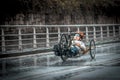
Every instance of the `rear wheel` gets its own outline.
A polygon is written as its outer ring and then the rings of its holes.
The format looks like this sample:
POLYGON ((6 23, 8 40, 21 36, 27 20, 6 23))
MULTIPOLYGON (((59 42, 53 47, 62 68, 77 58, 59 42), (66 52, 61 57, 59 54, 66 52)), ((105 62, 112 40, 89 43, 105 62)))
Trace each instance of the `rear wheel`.
POLYGON ((95 59, 96 49, 95 41, 92 39, 90 42, 90 55, 91 59, 95 59))
POLYGON ((67 38, 65 34, 62 34, 61 37, 59 45, 60 45, 60 49, 61 53, 60 51, 61 55, 61 59, 64 61, 66 61, 68 57, 67 56, 68 43, 68 42, 67 38))

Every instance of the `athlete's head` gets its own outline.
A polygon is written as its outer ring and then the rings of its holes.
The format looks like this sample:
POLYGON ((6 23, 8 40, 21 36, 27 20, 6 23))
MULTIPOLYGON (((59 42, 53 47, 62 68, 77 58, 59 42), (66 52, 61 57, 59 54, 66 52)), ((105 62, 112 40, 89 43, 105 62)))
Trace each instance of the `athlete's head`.
POLYGON ((75 33, 74 39, 79 40, 83 39, 84 37, 84 32, 78 31, 75 33))

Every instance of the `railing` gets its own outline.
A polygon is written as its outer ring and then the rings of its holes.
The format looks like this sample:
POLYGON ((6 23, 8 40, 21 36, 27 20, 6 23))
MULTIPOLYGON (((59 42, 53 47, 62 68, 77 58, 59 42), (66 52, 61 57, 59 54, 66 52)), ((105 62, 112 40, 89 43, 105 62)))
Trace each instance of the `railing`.
POLYGON ((0 53, 2 54, 18 52, 31 51, 40 49, 44 49, 53 47, 53 45, 59 42, 60 38, 60 34, 63 33, 67 34, 70 31, 74 32, 79 31, 83 31, 85 33, 85 37, 84 41, 88 42, 90 39, 94 39, 96 42, 100 42, 114 40, 119 40, 120 38, 120 24, 90 24, 86 25, 0 25, 1 33, 1 41, 0 39, 1 44, 1 48, 0 53))

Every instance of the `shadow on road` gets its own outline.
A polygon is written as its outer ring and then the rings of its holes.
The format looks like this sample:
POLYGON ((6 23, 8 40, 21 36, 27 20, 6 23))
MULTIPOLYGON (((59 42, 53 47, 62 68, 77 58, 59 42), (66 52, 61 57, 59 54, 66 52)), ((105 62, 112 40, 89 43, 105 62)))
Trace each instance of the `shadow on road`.
POLYGON ((82 66, 86 63, 84 62, 87 62, 87 60, 83 59, 79 60, 68 60, 65 62, 59 62, 52 65, 50 66, 82 66))

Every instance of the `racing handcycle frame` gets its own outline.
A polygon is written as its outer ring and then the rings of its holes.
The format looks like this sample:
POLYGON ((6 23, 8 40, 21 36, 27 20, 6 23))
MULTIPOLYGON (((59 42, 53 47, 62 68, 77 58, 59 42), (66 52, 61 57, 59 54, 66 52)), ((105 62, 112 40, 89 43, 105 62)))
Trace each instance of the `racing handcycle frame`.
MULTIPOLYGON (((72 43, 73 37, 73 36, 76 34, 71 32, 67 34, 63 34, 62 32, 59 43, 54 45, 53 49, 54 53, 56 56, 60 56, 63 61, 65 61, 69 58, 79 57, 84 54, 83 53, 82 51, 78 53, 76 54, 78 55, 73 56, 72 54, 71 56, 70 49, 72 43)), ((92 60, 95 59, 96 50, 96 46, 95 41, 96 40, 93 39, 89 40, 88 44, 89 42, 89 44, 85 46, 88 46, 89 47, 89 51, 90 57, 92 60)))

